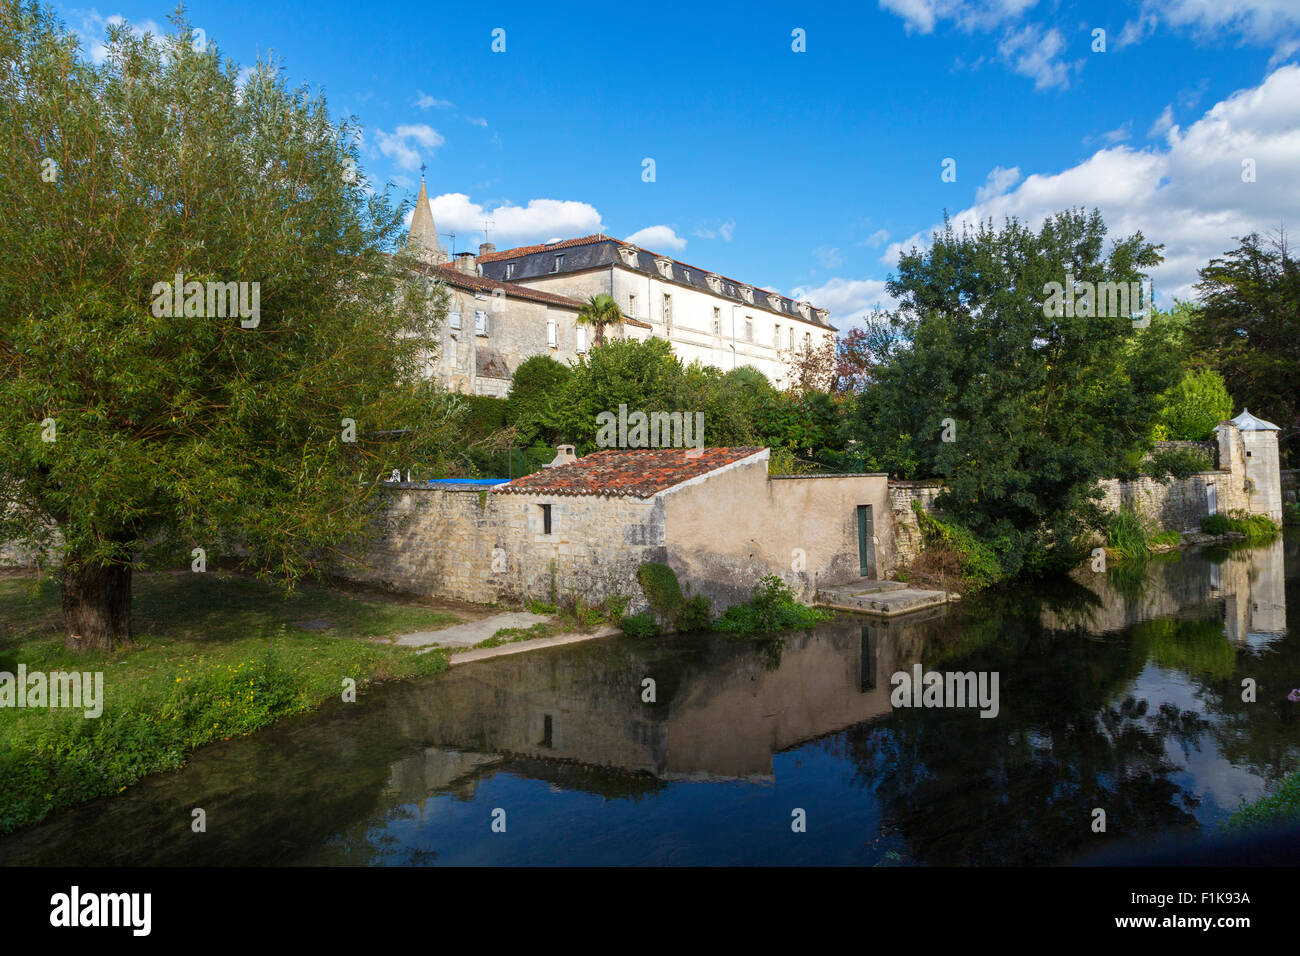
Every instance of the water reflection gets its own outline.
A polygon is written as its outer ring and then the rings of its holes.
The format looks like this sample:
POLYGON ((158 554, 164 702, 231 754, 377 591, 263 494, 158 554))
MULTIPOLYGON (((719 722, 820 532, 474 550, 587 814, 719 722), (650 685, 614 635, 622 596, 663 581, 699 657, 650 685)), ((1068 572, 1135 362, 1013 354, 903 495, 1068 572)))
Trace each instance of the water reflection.
POLYGON ((473 664, 425 682, 377 689, 360 701, 201 751, 183 772, 150 778, 115 799, 94 802, 0 841, 0 862, 129 863, 1043 863, 1064 860, 1105 842, 1211 825, 1300 762, 1290 688, 1300 685, 1297 640, 1286 635, 1287 586, 1296 587, 1297 538, 1259 549, 1185 555, 1129 575, 1081 573, 1050 585, 990 595, 956 610, 887 624, 846 618, 810 631, 757 642, 694 635, 648 642, 615 639, 473 664), (890 675, 919 663, 928 669, 999 672, 1000 715, 982 720, 976 710, 892 708, 890 675), (193 807, 207 811, 208 833, 188 830, 193 807), (808 833, 791 833, 792 808, 808 811, 808 833), (1108 833, 1091 832, 1093 808, 1106 810, 1108 833), (491 832, 491 811, 506 811, 507 833, 491 832), (1256 703, 1241 700, 1245 676, 1259 685, 1256 703))

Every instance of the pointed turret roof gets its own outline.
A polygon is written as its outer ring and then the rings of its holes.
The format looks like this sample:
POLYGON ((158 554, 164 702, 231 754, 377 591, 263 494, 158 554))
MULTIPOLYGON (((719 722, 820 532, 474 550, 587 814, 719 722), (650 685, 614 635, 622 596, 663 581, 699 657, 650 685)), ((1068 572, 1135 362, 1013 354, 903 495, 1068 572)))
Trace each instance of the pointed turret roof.
POLYGON ((412 219, 408 240, 408 249, 419 258, 432 264, 440 264, 446 262, 447 258, 439 239, 428 198, 424 176, 422 175, 421 181, 412 219))
POLYGON ((1261 419, 1251 414, 1247 408, 1242 413, 1232 420, 1237 426, 1240 431, 1281 431, 1280 427, 1270 422, 1261 419))

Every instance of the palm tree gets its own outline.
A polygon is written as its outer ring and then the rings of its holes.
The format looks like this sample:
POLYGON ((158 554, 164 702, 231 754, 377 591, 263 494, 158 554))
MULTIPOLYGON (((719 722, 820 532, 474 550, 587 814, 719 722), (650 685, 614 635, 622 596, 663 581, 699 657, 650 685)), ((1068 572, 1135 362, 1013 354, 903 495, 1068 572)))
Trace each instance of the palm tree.
POLYGON ((592 295, 579 311, 577 318, 579 324, 595 326, 594 345, 598 346, 604 343, 604 326, 621 324, 623 317, 620 307, 611 295, 605 294, 592 295))

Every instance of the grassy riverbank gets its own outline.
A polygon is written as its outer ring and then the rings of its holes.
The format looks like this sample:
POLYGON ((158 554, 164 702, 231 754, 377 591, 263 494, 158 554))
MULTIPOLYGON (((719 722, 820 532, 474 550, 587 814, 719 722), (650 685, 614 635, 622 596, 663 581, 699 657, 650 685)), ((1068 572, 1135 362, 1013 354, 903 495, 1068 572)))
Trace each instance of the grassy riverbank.
POLYGON ((311 710, 326 699, 343 693, 345 679, 355 680, 358 689, 379 681, 433 674, 447 667, 445 652, 420 653, 382 641, 403 632, 434 629, 456 622, 456 615, 420 607, 364 600, 334 589, 305 586, 287 598, 269 585, 244 577, 219 573, 136 574, 133 610, 136 646, 108 654, 78 655, 65 651, 57 585, 48 578, 36 585, 30 576, 0 576, 0 673, 70 671, 103 673, 103 711, 96 719, 74 709, 0 707, 0 833, 39 820, 53 809, 119 791, 149 773, 181 767, 195 747, 252 732, 285 716, 311 710))

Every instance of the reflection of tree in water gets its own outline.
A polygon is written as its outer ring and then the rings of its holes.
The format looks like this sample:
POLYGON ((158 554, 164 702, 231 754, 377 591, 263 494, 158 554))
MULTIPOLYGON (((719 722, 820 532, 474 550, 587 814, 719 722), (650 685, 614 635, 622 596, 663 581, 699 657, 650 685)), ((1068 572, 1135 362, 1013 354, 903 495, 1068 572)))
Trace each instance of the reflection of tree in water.
POLYGON ((1167 704, 1150 713, 1145 702, 1118 695, 1139 673, 1145 661, 1134 655, 1116 654, 1114 645, 1048 629, 1041 624, 1042 597, 1023 595, 1007 601, 997 634, 959 656, 944 656, 943 670, 999 671, 999 715, 981 719, 977 709, 897 709, 886 721, 854 727, 845 734, 846 755, 855 765, 854 781, 872 789, 881 803, 885 824, 898 830, 920 862, 934 864, 1040 864, 1060 861, 1093 849, 1105 840, 1197 826, 1192 813, 1197 801, 1170 778, 1177 769, 1164 753, 1167 743, 1189 744, 1204 728, 1200 717, 1167 704), (1098 806, 1107 812, 1107 834, 1092 833, 1092 810, 1098 806))

